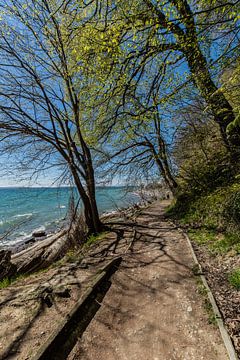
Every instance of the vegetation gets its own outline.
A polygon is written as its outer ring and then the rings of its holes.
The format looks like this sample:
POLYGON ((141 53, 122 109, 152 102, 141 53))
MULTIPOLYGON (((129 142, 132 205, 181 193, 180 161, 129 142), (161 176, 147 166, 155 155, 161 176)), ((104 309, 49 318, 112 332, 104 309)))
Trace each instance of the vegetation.
POLYGON ((53 167, 57 178, 74 184, 84 207, 84 215, 89 235, 101 232, 104 228, 99 217, 95 194, 96 182, 106 181, 117 175, 136 183, 163 179, 176 198, 176 203, 172 212, 186 222, 209 229, 221 230, 228 239, 236 236, 239 216, 239 166, 240 144, 239 109, 239 2, 175 0, 167 1, 137 0, 85 1, 32 0, 25 3, 21 0, 11 0, 3 3, 0 9, 1 28, 0 37, 0 123, 1 135, 0 144, 2 153, 13 160, 15 170, 37 176, 39 171, 50 171, 53 167))
POLYGON ((6 277, 0 281, 0 289, 2 289, 6 288, 12 284, 25 278, 28 275, 18 275, 11 278, 7 277, 6 277))
POLYGON ((239 268, 235 270, 229 275, 229 281, 232 286, 237 290, 240 290, 240 268, 239 268))

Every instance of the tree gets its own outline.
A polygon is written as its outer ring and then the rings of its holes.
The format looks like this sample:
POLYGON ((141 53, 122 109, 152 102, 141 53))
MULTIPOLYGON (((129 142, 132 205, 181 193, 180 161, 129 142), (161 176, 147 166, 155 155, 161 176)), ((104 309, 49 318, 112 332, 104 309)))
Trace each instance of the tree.
POLYGON ((235 118, 233 122, 228 125, 228 127, 229 131, 233 131, 240 126, 240 85, 239 81, 240 77, 240 61, 238 58, 236 62, 237 63, 231 63, 228 67, 224 69, 222 76, 222 90, 228 100, 233 108, 235 113, 235 118))
MULTIPOLYGON (((210 4, 206 0, 199 3, 185 0, 173 0, 168 2, 160 1, 143 0, 136 2, 126 2, 112 1, 106 20, 111 25, 116 22, 117 34, 121 28, 121 36, 118 35, 118 44, 125 53, 120 73, 127 74, 125 85, 127 89, 133 83, 138 83, 150 66, 155 67, 156 79, 162 67, 172 71, 171 63, 178 64, 180 73, 184 74, 186 82, 190 77, 204 99, 219 127, 226 146, 233 156, 239 155, 240 141, 240 134, 239 127, 228 128, 228 125, 234 121, 235 115, 232 106, 216 82, 213 70, 219 72, 219 59, 233 55, 237 48, 238 38, 237 14, 239 6, 238 1, 225 3, 214 1, 210 4), (221 53, 213 49, 213 45, 218 46, 220 40, 222 49, 221 53), (214 62, 210 61, 209 57, 215 57, 214 62), (128 5, 129 11, 124 11, 128 5), (160 68, 157 59, 162 64, 160 68), (211 67, 215 61, 215 68, 211 67)), ((158 85, 152 83, 151 89, 158 85)))
POLYGON ((165 142, 164 134, 170 143, 170 132, 163 128, 163 123, 160 112, 160 105, 156 104, 149 109, 144 107, 141 99, 134 97, 130 100, 129 94, 128 99, 123 109, 113 132, 112 133, 113 140, 111 149, 105 152, 105 156, 109 165, 113 166, 112 170, 115 171, 120 168, 126 167, 126 172, 137 173, 138 177, 145 173, 146 176, 150 174, 155 178, 154 168, 158 169, 158 178, 162 177, 170 190, 175 194, 178 189, 178 184, 176 180, 171 166, 170 157, 168 152, 170 145, 165 142))
POLYGON ((210 114, 203 114, 204 103, 197 98, 189 105, 185 106, 178 110, 178 116, 181 120, 181 125, 177 132, 174 146, 173 155, 178 168, 178 175, 177 177, 182 193, 189 193, 193 195, 200 194, 211 191, 217 187, 229 183, 234 177, 236 171, 230 168, 230 158, 221 136, 219 127, 213 119, 210 114))
POLYGON ((95 182, 93 161, 90 149, 84 133, 83 118, 86 122, 87 113, 82 114, 81 93, 77 90, 74 66, 68 49, 72 39, 66 23, 62 28, 62 20, 64 16, 68 20, 73 18, 66 15, 74 9, 71 2, 63 2, 42 0, 23 2, 19 0, 10 0, 1 5, 1 18, 0 49, 1 57, 0 80, 0 126, 2 133, 2 140, 11 139, 24 148, 24 142, 29 144, 37 142, 47 144, 55 157, 60 155, 68 167, 84 206, 85 219, 90 233, 99 232, 102 228, 102 224, 99 218, 95 194, 95 182))

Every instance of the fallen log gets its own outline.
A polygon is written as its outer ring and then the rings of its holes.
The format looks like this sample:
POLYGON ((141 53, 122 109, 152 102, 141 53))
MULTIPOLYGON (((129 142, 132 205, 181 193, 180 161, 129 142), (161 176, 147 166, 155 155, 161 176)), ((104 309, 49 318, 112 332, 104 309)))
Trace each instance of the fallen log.
POLYGON ((32 245, 25 249, 13 255, 12 256, 11 261, 16 267, 16 273, 19 274, 28 273, 42 269, 44 269, 63 256, 70 247, 71 246, 71 242, 69 238, 69 233, 67 229, 65 229, 56 234, 52 235, 45 239, 32 245))

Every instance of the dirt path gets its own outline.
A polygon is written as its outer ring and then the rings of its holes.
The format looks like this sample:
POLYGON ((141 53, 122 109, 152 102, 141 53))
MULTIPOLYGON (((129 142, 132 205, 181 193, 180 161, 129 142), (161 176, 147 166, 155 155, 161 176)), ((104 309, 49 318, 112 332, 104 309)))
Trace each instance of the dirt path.
MULTIPOLYGON (((136 239, 132 248, 132 252, 128 251, 119 270, 112 279, 112 285, 104 300, 100 309, 84 334, 78 342, 70 355, 68 360, 172 360, 228 360, 225 349, 216 326, 208 323, 208 315, 204 307, 203 297, 199 295, 196 280, 192 272, 193 261, 187 244, 184 238, 173 225, 164 219, 163 215, 164 205, 154 204, 147 209, 137 218, 136 239)), ((134 230, 125 231, 125 236, 114 250, 115 254, 122 253, 132 238, 134 230)))

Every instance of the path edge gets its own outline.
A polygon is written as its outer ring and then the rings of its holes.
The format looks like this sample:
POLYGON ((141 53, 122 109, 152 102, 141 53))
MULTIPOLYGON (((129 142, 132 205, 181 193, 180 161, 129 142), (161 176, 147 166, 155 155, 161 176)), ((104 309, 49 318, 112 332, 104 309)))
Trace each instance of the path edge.
POLYGON ((53 331, 46 341, 29 360, 50 360, 49 355, 50 351, 54 353, 54 348, 58 345, 59 341, 58 338, 62 338, 62 335, 66 335, 65 328, 74 318, 80 314, 85 317, 84 310, 84 305, 92 300, 92 298, 95 293, 104 281, 108 280, 118 268, 122 260, 122 256, 115 258, 111 260, 95 274, 95 278, 93 282, 88 286, 75 305, 59 324, 57 328, 53 331))
POLYGON ((226 349, 229 360, 239 360, 239 359, 234 348, 231 338, 228 332, 224 323, 223 318, 221 314, 213 294, 207 282, 206 278, 203 274, 202 272, 202 268, 198 260, 191 242, 186 232, 182 229, 178 227, 178 229, 182 234, 186 240, 188 244, 190 250, 195 263, 199 268, 200 272, 199 276, 200 276, 201 280, 207 291, 207 295, 212 307, 216 320, 222 339, 226 349))

